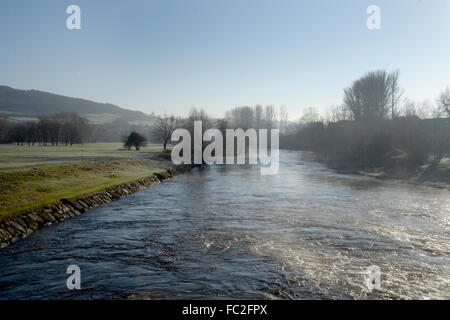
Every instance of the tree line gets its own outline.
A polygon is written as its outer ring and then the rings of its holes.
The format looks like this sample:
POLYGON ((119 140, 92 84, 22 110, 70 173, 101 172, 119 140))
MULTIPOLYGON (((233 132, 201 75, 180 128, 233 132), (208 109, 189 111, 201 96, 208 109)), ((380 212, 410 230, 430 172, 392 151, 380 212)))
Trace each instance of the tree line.
POLYGON ((417 114, 418 106, 407 99, 403 99, 403 93, 399 85, 399 72, 395 71, 391 73, 381 70, 366 73, 366 74, 352 83, 352 85, 344 89, 343 104, 335 108, 326 121, 312 109, 306 111, 301 121, 294 131, 281 137, 280 145, 285 148, 307 150, 314 151, 318 158, 335 168, 345 170, 384 168, 398 168, 413 169, 425 164, 439 165, 444 155, 450 153, 450 89, 445 89, 436 100, 437 109, 432 110, 432 119, 421 119, 417 114))
POLYGON ((0 119, 0 142, 13 142, 19 145, 25 145, 23 144, 45 146, 50 145, 54 146, 61 145, 71 145, 85 141, 91 137, 92 129, 87 119, 81 117, 75 113, 59 113, 49 116, 40 116, 38 120, 14 123, 5 119, 0 119))
POLYGON ((250 128, 261 129, 271 129, 278 128, 283 132, 287 130, 288 122, 288 116, 285 105, 278 108, 272 105, 265 106, 257 105, 253 107, 249 106, 241 106, 233 108, 226 112, 224 118, 214 118, 207 114, 206 110, 191 109, 186 118, 173 116, 175 115, 159 117, 150 130, 150 140, 163 144, 163 149, 166 150, 171 138, 173 131, 177 128, 182 128, 187 129, 193 136, 194 125, 194 121, 202 121, 203 132, 208 129, 215 128, 220 130, 225 137, 226 129, 235 129, 240 128, 246 130, 250 128))
POLYGON ((438 165, 443 156, 450 152, 450 89, 443 90, 436 101, 437 108, 432 109, 430 105, 414 103, 404 97, 399 81, 400 75, 399 71, 389 72, 377 70, 365 74, 343 90, 343 100, 341 104, 332 108, 325 117, 312 108, 307 108, 298 123, 288 121, 288 115, 284 106, 240 106, 228 110, 222 118, 213 118, 203 110, 192 109, 186 117, 161 116, 151 125, 130 125, 118 119, 112 123, 100 125, 91 124, 85 119, 76 114, 61 113, 31 121, 15 123, 0 118, 0 142, 14 142, 18 144, 43 145, 71 145, 75 143, 103 141, 111 142, 123 140, 125 147, 129 149, 133 147, 138 150, 149 141, 163 144, 163 150, 168 149, 173 131, 177 128, 186 128, 193 136, 194 121, 202 120, 202 129, 218 128, 225 137, 225 130, 240 128, 246 130, 250 128, 261 129, 280 129, 280 147, 314 151, 318 157, 333 166, 343 168, 370 168, 399 165, 414 167, 429 162, 438 165), (423 120, 419 118, 436 118, 423 120))

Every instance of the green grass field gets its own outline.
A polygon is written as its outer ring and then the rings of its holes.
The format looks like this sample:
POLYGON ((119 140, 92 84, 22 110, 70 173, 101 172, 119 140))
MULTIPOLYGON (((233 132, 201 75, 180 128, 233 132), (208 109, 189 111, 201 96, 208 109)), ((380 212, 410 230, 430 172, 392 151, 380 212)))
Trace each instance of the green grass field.
POLYGON ((0 170, 22 167, 29 165, 56 163, 77 161, 84 160, 94 160, 99 161, 103 160, 107 161, 121 159, 139 159, 146 158, 150 155, 160 152, 162 148, 158 145, 150 145, 141 149, 139 152, 129 151, 123 148, 122 144, 118 143, 93 143, 89 144, 68 146, 30 146, 26 145, 22 146, 18 146, 14 144, 4 145, 0 145, 0 170))
POLYGON ((0 220, 10 215, 18 214, 57 202, 62 198, 77 198, 119 184, 136 180, 166 169, 171 165, 169 161, 160 160, 156 157, 161 151, 161 147, 157 145, 150 145, 137 152, 124 149, 120 143, 99 143, 91 144, 75 145, 71 147, 62 146, 51 147, 0 145, 0 220))

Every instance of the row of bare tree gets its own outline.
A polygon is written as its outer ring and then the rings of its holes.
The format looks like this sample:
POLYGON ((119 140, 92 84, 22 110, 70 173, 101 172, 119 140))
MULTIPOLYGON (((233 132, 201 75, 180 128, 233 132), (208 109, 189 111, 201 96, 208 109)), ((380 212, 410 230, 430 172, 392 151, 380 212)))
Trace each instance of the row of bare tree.
POLYGON ((269 129, 278 128, 282 131, 284 131, 286 127, 288 119, 288 115, 285 106, 280 106, 278 112, 272 104, 264 107, 260 105, 256 105, 255 107, 243 106, 234 108, 226 112, 224 120, 225 120, 229 128, 241 128, 245 130, 250 128, 261 129, 269 129))
POLYGON ((261 129, 268 129, 279 128, 282 132, 286 130, 288 121, 288 115, 284 106, 281 106, 277 112, 276 108, 270 105, 265 107, 257 105, 254 107, 244 106, 240 107, 236 107, 226 112, 224 118, 216 119, 211 118, 204 110, 199 110, 195 109, 191 110, 187 118, 169 116, 159 117, 150 132, 150 136, 153 141, 162 143, 165 151, 171 138, 172 132, 177 128, 185 128, 193 134, 194 121, 202 121, 202 126, 204 131, 210 128, 218 128, 225 136, 225 130, 240 128, 246 130, 250 128, 261 129))
POLYGON ((75 113, 58 113, 51 116, 42 116, 36 121, 31 121, 12 123, 4 119, 0 119, 0 141, 7 142, 14 142, 18 145, 22 145, 26 144, 31 145, 60 145, 58 144, 71 145, 83 142, 91 132, 89 122, 75 113))

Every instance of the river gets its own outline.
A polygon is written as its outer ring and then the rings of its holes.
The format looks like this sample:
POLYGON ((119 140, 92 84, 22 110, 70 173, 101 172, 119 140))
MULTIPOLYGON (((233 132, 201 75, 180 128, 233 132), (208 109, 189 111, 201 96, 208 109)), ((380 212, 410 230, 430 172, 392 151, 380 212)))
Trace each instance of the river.
POLYGON ((0 252, 0 299, 133 299, 202 298, 321 299, 450 299, 450 191, 413 185, 401 181, 376 179, 336 173, 313 161, 300 152, 281 151, 279 175, 262 177, 257 166, 213 166, 195 169, 161 184, 39 231, 0 252), (81 270, 81 290, 67 290, 68 265, 78 265, 81 270), (370 265, 380 268, 381 289, 370 290, 367 284, 367 269, 370 265))

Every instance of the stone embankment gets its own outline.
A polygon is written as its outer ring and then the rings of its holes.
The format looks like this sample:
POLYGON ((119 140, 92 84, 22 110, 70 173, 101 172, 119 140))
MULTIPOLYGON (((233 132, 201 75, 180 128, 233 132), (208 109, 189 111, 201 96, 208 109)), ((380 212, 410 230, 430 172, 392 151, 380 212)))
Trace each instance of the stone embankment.
POLYGON ((161 183, 176 175, 191 169, 183 165, 173 169, 169 169, 165 171, 133 182, 121 184, 80 198, 70 200, 68 199, 62 199, 57 203, 50 206, 46 206, 34 211, 6 218, 0 222, 0 248, 3 248, 26 237, 35 231, 45 227, 78 215, 88 210, 116 200, 120 199, 136 192, 141 191, 155 184, 161 183))

